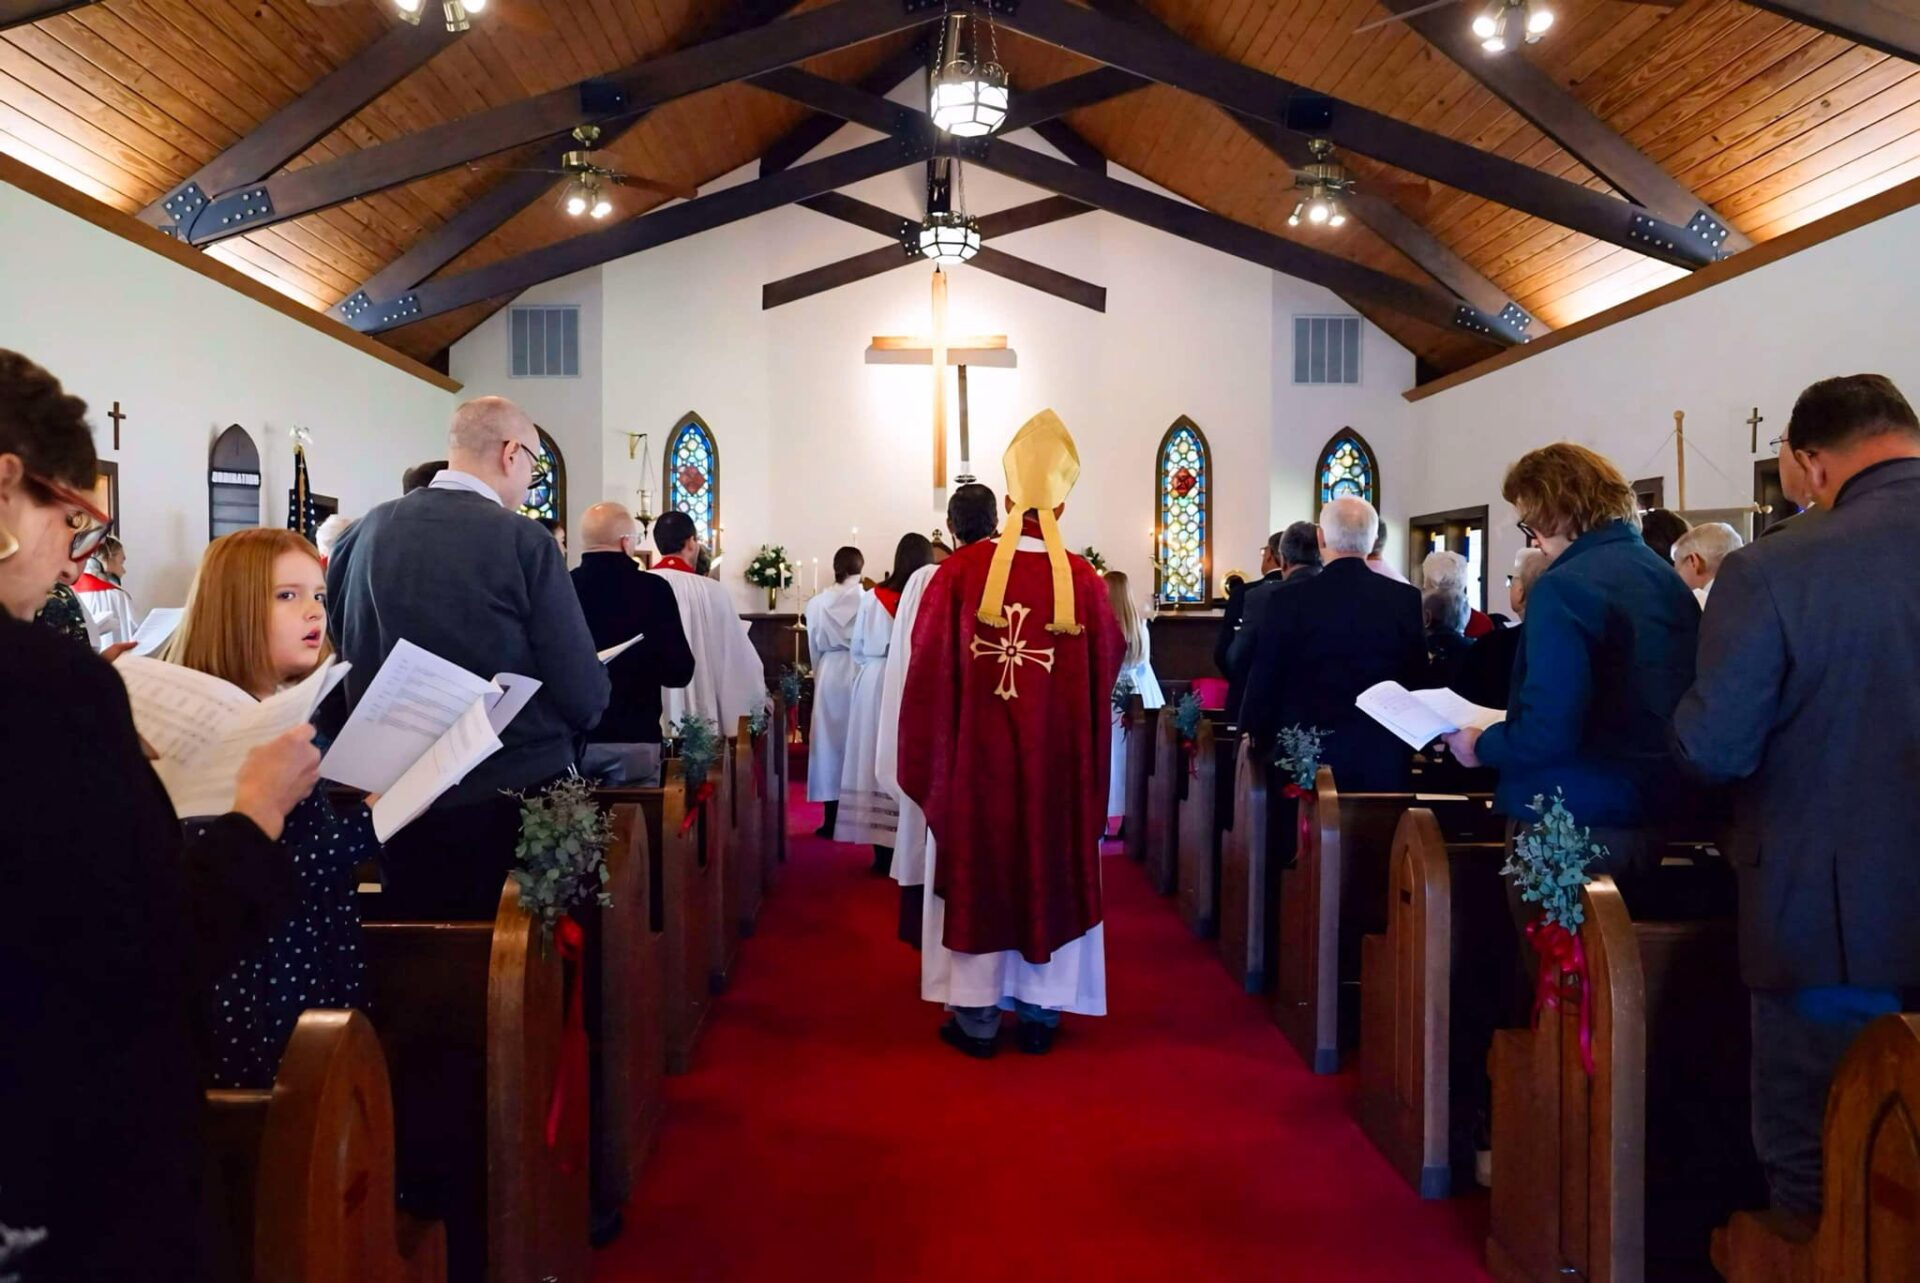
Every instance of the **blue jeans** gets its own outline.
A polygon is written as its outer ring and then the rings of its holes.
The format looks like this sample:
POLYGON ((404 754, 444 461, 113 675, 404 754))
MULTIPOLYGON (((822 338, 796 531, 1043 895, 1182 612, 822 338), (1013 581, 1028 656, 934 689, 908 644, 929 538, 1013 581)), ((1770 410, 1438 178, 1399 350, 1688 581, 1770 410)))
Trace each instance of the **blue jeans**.
MULTIPOLYGON (((950 1008, 963 1033, 975 1038, 994 1038, 999 1031, 1001 1008, 997 1006, 981 1007, 956 1007, 950 1008)), ((1013 1008, 1019 1021, 1035 1023, 1049 1028, 1058 1027, 1061 1014, 1058 1010, 1044 1008, 1016 999, 1013 1008)))
POLYGON ((1756 1152, 1765 1174, 1774 1207, 1809 1214, 1819 1213, 1822 1193, 1822 1137, 1827 1095, 1834 1073, 1856 1036, 1877 1016, 1900 1009, 1898 991, 1857 986, 1826 986, 1799 990, 1755 990, 1752 994, 1752 1133, 1756 1152))

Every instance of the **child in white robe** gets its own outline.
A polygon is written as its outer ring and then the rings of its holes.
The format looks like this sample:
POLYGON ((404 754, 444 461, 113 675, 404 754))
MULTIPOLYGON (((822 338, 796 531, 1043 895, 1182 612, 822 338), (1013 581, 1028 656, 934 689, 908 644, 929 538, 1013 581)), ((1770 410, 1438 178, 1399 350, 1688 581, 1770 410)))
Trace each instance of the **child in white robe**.
POLYGON ((886 660, 901 594, 914 572, 931 562, 931 543, 924 535, 913 533, 900 539, 890 575, 863 598, 849 643, 856 671, 834 834, 834 841, 874 845, 874 873, 883 876, 889 872, 900 817, 895 794, 881 786, 875 771, 886 660))
MULTIPOLYGON (((1125 637, 1127 648, 1116 687, 1140 695, 1144 709, 1160 709, 1164 704, 1164 697, 1151 663, 1149 630, 1131 596, 1128 576, 1118 570, 1107 572, 1105 576, 1114 613, 1125 637)), ((1108 813, 1110 819, 1124 816, 1126 793, 1126 737, 1120 714, 1116 712, 1113 718, 1108 813)))

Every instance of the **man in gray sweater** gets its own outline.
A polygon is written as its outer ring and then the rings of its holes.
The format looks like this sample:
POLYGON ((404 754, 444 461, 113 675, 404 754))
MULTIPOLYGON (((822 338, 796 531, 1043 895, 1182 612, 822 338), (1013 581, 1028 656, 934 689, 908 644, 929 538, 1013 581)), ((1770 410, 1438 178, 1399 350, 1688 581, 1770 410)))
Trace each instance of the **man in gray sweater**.
POLYGON ((514 857, 519 803, 506 792, 538 789, 574 766, 580 738, 601 718, 611 689, 555 541, 542 525, 519 514, 540 442, 534 425, 512 401, 487 396, 458 407, 448 434, 448 464, 428 486, 377 507, 355 523, 335 548, 328 567, 329 628, 336 651, 353 666, 344 683, 348 711, 365 693, 390 651, 403 638, 484 678, 506 671, 537 678, 543 686, 501 735, 503 747, 386 844, 381 856, 386 912, 402 917, 492 918, 514 857))

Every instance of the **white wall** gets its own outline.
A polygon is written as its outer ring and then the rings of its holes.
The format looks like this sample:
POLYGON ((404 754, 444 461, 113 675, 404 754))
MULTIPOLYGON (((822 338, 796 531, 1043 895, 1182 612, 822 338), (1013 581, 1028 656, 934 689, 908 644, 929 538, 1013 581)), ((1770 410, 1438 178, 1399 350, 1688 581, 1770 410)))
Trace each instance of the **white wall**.
POLYGON ((343 514, 355 514, 398 494, 403 468, 441 452, 453 394, 310 328, 249 297, 9 185, 0 188, 0 346, 22 352, 60 377, 67 390, 88 402, 99 454, 120 467, 120 528, 129 553, 128 586, 139 608, 181 603, 208 536, 207 453, 214 437, 234 422, 248 429, 263 459, 263 525, 285 525, 292 465, 289 431, 297 424, 313 431, 308 471, 314 491, 339 497, 343 514), (117 399, 127 415, 117 451, 106 415, 117 399))
MULTIPOLYGON (((1258 550, 1274 522, 1307 517, 1314 452, 1336 428, 1351 423, 1382 453, 1391 500, 1402 389, 1412 381, 1412 357, 1368 326, 1362 388, 1292 388, 1290 315, 1350 311, 1325 291, 1103 213, 1093 213, 1005 237, 994 246, 1108 288, 1104 315, 965 266, 950 272, 950 331, 1007 334, 1018 368, 969 370, 973 471, 997 491, 1004 488, 999 459, 1014 431, 1035 411, 1054 407, 1076 437, 1083 472, 1063 526, 1071 547, 1096 546, 1148 592, 1154 452, 1165 430, 1184 413, 1205 431, 1215 457, 1215 569, 1257 569, 1258 550)), ((761 543, 784 542, 810 585, 814 557, 829 577, 832 550, 851 539, 866 551, 870 574, 885 570, 901 533, 933 530, 943 517, 932 490, 930 377, 925 367, 866 365, 864 352, 875 334, 923 334, 929 327, 929 268, 921 262, 770 311, 760 309, 763 284, 880 246, 876 235, 802 208, 784 208, 600 268, 603 496, 633 502, 641 466, 628 460, 624 431, 651 432, 656 476, 667 432, 687 411, 698 411, 720 442, 727 581, 743 606, 765 607, 738 574, 761 543)), ((474 391, 498 390, 525 400, 536 383, 486 379, 505 360, 496 322, 455 346, 451 370, 474 391)), ((977 216, 1046 194, 977 169, 967 171, 965 205, 977 216)), ((923 173, 916 167, 853 186, 852 194, 900 212, 921 208, 923 173)), ((594 288, 583 275, 550 287, 541 298, 578 300, 594 288)), ((873 136, 850 126, 822 147, 822 155, 873 136)), ((959 466, 957 407, 949 412, 950 477, 959 466)), ((710 191, 753 178, 750 166, 708 187, 710 191)), ((587 491, 575 481, 571 506, 584 507, 587 491)), ((1046 143, 1022 134, 1020 144, 1048 151, 1046 143)))
POLYGON ((1667 506, 1678 507, 1677 470, 1671 437, 1674 410, 1686 410, 1688 507, 1732 507, 1753 501, 1753 462, 1768 454, 1767 441, 1785 429, 1795 397, 1819 378, 1868 371, 1887 374, 1911 396, 1920 396, 1920 350, 1913 342, 1912 319, 1920 305, 1920 210, 1907 210, 1413 404, 1412 435, 1421 453, 1404 492, 1412 513, 1489 504, 1493 531, 1490 596, 1499 604, 1498 579, 1521 544, 1499 490, 1505 467, 1525 451, 1559 438, 1581 442, 1607 455, 1632 479, 1664 475, 1667 506), (1764 416, 1757 453, 1750 451, 1747 420, 1756 405, 1764 416))
MULTIPOLYGON (((510 308, 502 308, 454 346, 449 356, 449 373, 463 384, 462 399, 496 394, 516 401, 559 446, 566 465, 569 560, 578 563, 580 513, 603 497, 603 452, 609 447, 603 436, 601 369, 603 364, 601 274, 597 268, 530 289, 513 300, 516 305, 574 305, 580 308, 578 377, 515 378, 511 376, 510 308)), ((610 421, 606 433, 615 431, 610 421)))

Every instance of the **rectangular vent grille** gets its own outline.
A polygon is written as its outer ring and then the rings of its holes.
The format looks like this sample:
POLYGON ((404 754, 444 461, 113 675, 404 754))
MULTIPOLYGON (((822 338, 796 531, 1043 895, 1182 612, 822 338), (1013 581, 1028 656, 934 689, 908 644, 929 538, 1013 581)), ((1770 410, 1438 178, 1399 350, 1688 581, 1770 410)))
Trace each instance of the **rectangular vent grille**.
POLYGON ((579 376, 579 308, 575 306, 524 306, 511 309, 511 378, 574 377, 579 376))
POLYGON ((1295 316, 1294 321, 1294 383, 1303 385, 1326 384, 1358 384, 1360 380, 1360 318, 1356 316, 1295 316))

